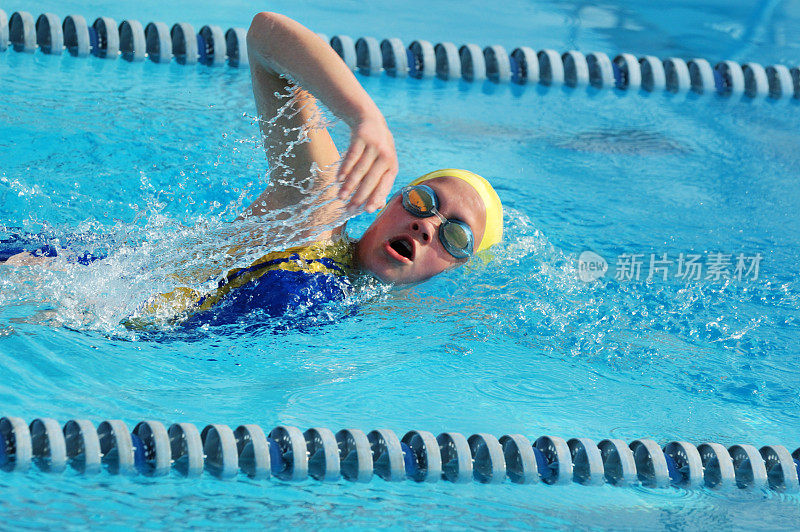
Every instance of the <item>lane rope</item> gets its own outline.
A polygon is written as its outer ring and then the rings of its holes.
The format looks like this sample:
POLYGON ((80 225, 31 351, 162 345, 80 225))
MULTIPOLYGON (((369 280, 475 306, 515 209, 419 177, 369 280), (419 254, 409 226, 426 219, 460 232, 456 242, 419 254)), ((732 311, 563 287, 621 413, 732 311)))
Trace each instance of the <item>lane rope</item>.
MULTIPOLYGON (((638 57, 624 52, 613 57, 601 52, 584 53, 574 49, 563 53, 548 49, 536 51, 528 47, 517 47, 509 53, 500 44, 482 48, 472 43, 457 45, 451 42, 432 43, 418 39, 407 46, 398 38, 378 40, 370 35, 354 39, 346 35, 328 36, 317 34, 330 45, 350 68, 365 76, 386 75, 394 77, 430 78, 525 85, 566 86, 576 88, 614 89, 622 91, 665 92, 677 95, 692 94, 744 99, 800 100, 800 67, 780 65, 763 66, 752 62, 742 64, 725 59, 713 65, 707 59, 670 57, 663 60, 651 55, 638 57)), ((219 26, 205 25, 197 33, 191 24, 179 22, 169 27, 163 22, 142 23, 131 19, 124 20, 118 25, 114 19, 99 16, 90 26, 81 15, 68 15, 63 22, 54 13, 44 13, 35 20, 29 12, 17 11, 9 17, 0 9, 0 52, 10 48, 18 52, 60 55, 65 51, 76 57, 93 56, 112 60, 119 57, 130 62, 149 60, 158 63, 176 62, 185 65, 229 66, 235 68, 248 66, 246 35, 245 28, 233 27, 223 31, 219 26)))
POLYGON ((413 430, 400 437, 390 429, 378 429, 366 433, 358 429, 332 430, 315 426, 303 432, 296 427, 281 425, 267 432, 255 424, 245 424, 233 429, 224 424, 209 424, 201 430, 191 423, 176 423, 169 426, 154 420, 137 422, 132 432, 122 420, 104 420, 97 426, 85 419, 68 420, 62 427, 52 418, 38 418, 28 424, 18 417, 0 417, 0 470, 25 473, 33 463, 42 471, 59 474, 69 468, 86 475, 95 474, 165 476, 173 472, 179 476, 194 478, 207 474, 226 481, 240 475, 261 481, 273 477, 291 482, 304 480, 368 482, 377 476, 388 482, 407 480, 423 483, 446 481, 458 483, 566 484, 632 486, 655 488, 771 490, 788 493, 800 492, 800 447, 792 453, 783 445, 754 446, 742 443, 728 448, 708 441, 697 446, 685 441, 672 441, 662 445, 651 439, 638 439, 628 443, 618 439, 606 439, 596 443, 590 438, 565 439, 550 434, 531 440, 518 432, 499 437, 483 432, 469 436, 447 431, 436 436, 427 431, 413 430))

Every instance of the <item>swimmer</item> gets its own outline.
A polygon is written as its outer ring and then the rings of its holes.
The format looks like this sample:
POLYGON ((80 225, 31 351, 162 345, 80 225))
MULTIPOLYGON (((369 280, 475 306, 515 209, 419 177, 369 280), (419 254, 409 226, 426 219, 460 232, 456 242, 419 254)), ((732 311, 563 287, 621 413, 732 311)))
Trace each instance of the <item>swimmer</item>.
MULTIPOLYGON (((286 119, 286 127, 301 127, 316 113, 315 96, 351 127, 350 145, 337 170, 318 173, 316 186, 323 188, 338 181, 338 198, 352 211, 364 207, 370 213, 382 208, 399 169, 392 135, 382 114, 350 70, 327 43, 294 20, 274 13, 258 13, 248 31, 248 46, 255 98, 259 116, 273 117, 285 102, 274 96, 285 88, 287 77, 297 83, 297 113, 286 119)), ((426 185, 396 195, 355 245, 355 266, 374 275, 383 281, 396 284, 415 283, 465 263, 473 252, 485 249, 500 240, 502 233, 502 208, 498 197, 487 181, 472 173, 460 171, 438 171, 413 181, 412 185, 426 185)), ((306 176, 313 162, 321 168, 335 168, 340 156, 327 130, 319 127, 310 133, 310 142, 295 146, 295 157, 291 162, 293 175, 306 176)), ((248 215, 256 215, 272 208, 286 206, 298 189, 274 186, 267 189, 248 210, 248 215)), ((275 134, 281 128, 265 130, 268 155, 284 152, 286 138, 275 134)), ((344 224, 317 237, 319 241, 338 240, 343 233, 344 224)), ((319 226, 330 220, 318 219, 319 226)))
MULTIPOLYGON (((300 300, 340 298, 352 278, 367 274, 394 285, 418 283, 440 273, 464 265, 472 255, 498 243, 502 236, 502 203, 487 180, 469 171, 454 169, 437 170, 416 179, 386 202, 399 170, 393 137, 380 110, 334 50, 312 31, 286 16, 265 12, 255 15, 247 35, 253 90, 269 165, 273 172, 271 182, 239 219, 257 221, 260 216, 305 208, 308 192, 300 181, 314 175, 311 193, 320 195, 302 233, 313 243, 267 254, 247 267, 231 270, 222 276, 215 291, 205 293, 183 287, 150 299, 140 315, 190 313, 207 310, 224 300, 229 310, 245 309, 256 301, 279 313, 300 300), (350 127, 350 145, 342 158, 326 128, 307 126, 318 115, 317 98, 350 127), (348 238, 345 232, 346 218, 362 210, 373 212, 381 211, 358 242, 348 238), (286 135, 286 131, 307 131, 308 141, 300 143, 286 135), (291 100, 282 96, 288 83, 292 90, 291 100), (281 158, 291 148, 293 156, 281 158)), ((25 264, 25 256, 10 257, 9 263, 25 264)))

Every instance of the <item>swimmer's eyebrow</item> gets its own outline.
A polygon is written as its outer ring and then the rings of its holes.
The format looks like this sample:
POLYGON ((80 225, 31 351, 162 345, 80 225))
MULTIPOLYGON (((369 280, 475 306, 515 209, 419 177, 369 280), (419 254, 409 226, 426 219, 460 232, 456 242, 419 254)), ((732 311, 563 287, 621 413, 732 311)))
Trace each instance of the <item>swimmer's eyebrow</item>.
POLYGON ((436 190, 437 196, 439 199, 439 212, 444 216, 449 219, 451 218, 462 221, 473 227, 478 221, 477 219, 469 220, 469 216, 463 216, 473 214, 476 219, 478 215, 464 203, 466 202, 452 202, 455 204, 450 206, 447 194, 443 194, 440 190, 436 190))
POLYGON ((477 214, 463 202, 454 202, 455 206, 455 210, 451 209, 448 204, 443 195, 437 191, 437 195, 440 203, 439 213, 446 218, 452 220, 457 220, 466 223, 470 228, 474 232, 479 222, 477 214))

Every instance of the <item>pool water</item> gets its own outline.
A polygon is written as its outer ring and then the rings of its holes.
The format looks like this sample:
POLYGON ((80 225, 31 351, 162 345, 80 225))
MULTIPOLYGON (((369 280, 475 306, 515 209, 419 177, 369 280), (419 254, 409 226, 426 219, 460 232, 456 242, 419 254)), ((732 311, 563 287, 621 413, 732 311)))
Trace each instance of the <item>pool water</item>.
MULTIPOLYGON (((175 327, 143 332, 119 324, 151 295, 170 287, 169 274, 220 249, 230 221, 266 186, 266 161, 257 131, 247 71, 0 53, 0 162, 0 228, 6 234, 21 230, 110 255, 88 266, 62 263, 48 271, 0 268, 0 414, 37 418, 180 422, 276 426, 445 431, 573 437, 704 441, 800 446, 799 302, 800 203, 795 170, 800 162, 800 112, 796 102, 742 101, 690 96, 359 77, 383 111, 395 135, 401 169, 398 185, 434 168, 471 168, 492 180, 506 207, 504 242, 466 267, 407 289, 364 288, 353 301, 299 316, 246 316, 237 323, 188 331, 175 327), (610 266, 604 278, 582 281, 580 255, 588 250, 610 266), (677 275, 679 256, 700 255, 701 279, 677 275), (760 258, 758 272, 735 276, 738 255, 760 258), (707 273, 718 253, 728 256, 728 280, 707 273), (627 278, 625 259, 642 255, 641 278, 627 278), (647 279, 651 260, 673 260, 666 274, 647 279)), ((67 527, 262 526, 480 528, 791 528, 800 515, 797 495, 680 489, 456 484, 269 482, 131 478, 34 473, 0 476, 0 513, 8 526, 33 528, 58 523, 67 527)), ((798 5, 776 1, 758 9, 712 2, 677 4, 667 17, 647 4, 609 3, 599 7, 561 2, 512 3, 487 16, 478 2, 431 7, 343 2, 334 10, 320 2, 301 7, 279 2, 272 6, 323 32, 494 44, 636 53, 791 63, 798 55, 798 5)), ((29 2, 2 9, 156 20, 247 26, 253 9, 244 2, 204 6, 142 2, 135 5, 29 2)), ((331 130, 341 150, 347 145, 348 129, 339 122, 331 130)), ((350 221, 350 233, 357 237, 372 218, 366 214, 350 221)))

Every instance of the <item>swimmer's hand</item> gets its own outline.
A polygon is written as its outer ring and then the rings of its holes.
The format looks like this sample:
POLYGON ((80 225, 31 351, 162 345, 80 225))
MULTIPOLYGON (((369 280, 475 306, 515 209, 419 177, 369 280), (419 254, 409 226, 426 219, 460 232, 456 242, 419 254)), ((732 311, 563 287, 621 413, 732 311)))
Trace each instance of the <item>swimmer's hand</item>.
MULTIPOLYGON (((265 117, 283 116, 280 128, 263 128, 271 168, 283 167, 299 179, 307 175, 311 163, 323 168, 331 168, 337 163, 341 163, 337 174, 322 172, 318 174, 320 189, 335 191, 330 185, 340 184, 337 197, 346 203, 351 213, 363 207, 371 213, 383 205, 394 181, 398 167, 393 137, 381 112, 350 69, 327 42, 298 22, 278 13, 262 12, 254 16, 247 38, 254 92, 259 115, 265 117), (315 118, 317 98, 336 116, 344 121, 351 129, 351 144, 342 160, 326 128, 317 128, 309 133, 310 142, 289 146, 283 131, 305 128, 308 121, 315 118), (286 89, 287 79, 292 83, 296 106, 293 113, 281 113, 287 102, 277 95, 286 89), (292 149, 292 159, 281 159, 275 154, 283 154, 292 149)), ((287 208, 285 198, 294 199, 290 190, 282 196, 274 186, 271 191, 266 191, 254 201, 252 213, 287 208)), ((335 205, 337 218, 339 205, 335 205)))
POLYGON ((348 203, 348 210, 355 211, 363 205, 367 212, 373 212, 385 205, 386 199, 398 172, 398 162, 393 137, 383 116, 375 106, 351 126, 350 146, 341 163, 337 176, 341 186, 338 196, 340 200, 345 201, 353 194, 348 203))

